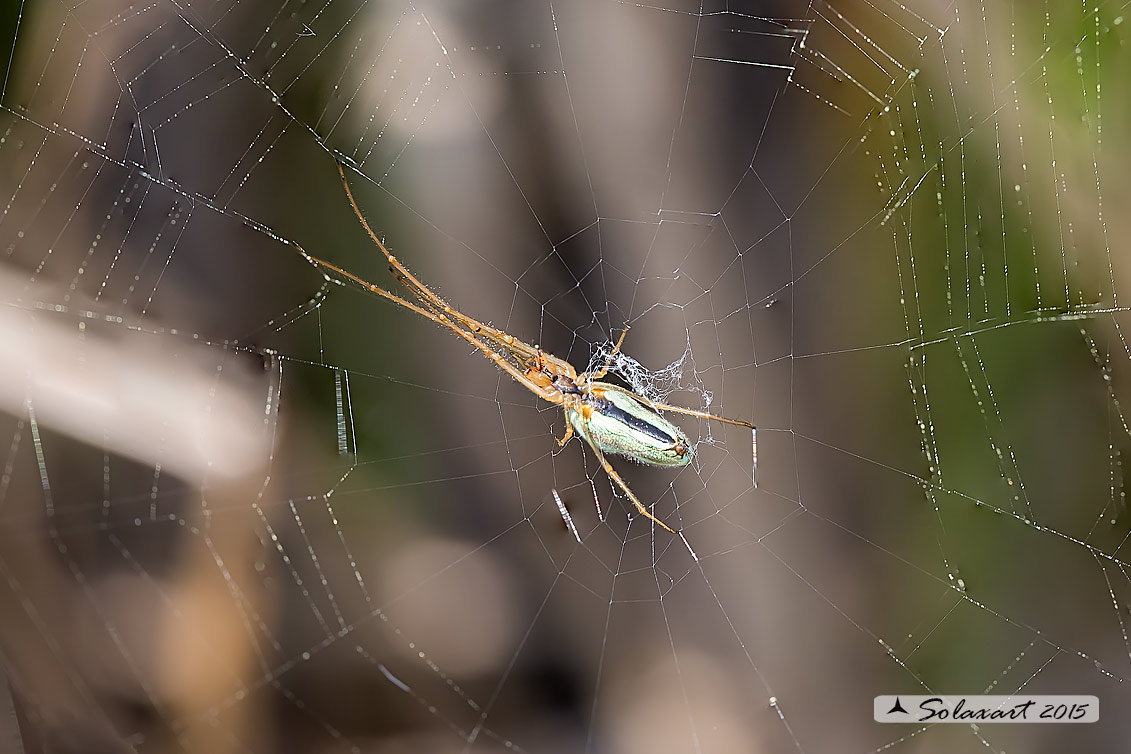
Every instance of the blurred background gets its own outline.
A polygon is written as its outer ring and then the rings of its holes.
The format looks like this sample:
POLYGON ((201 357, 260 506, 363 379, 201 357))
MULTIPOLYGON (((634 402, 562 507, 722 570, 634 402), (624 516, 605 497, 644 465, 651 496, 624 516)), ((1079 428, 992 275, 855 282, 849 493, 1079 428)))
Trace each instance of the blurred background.
POLYGON ((1125 335, 1128 98, 1126 28, 1119 4, 933 2, 382 2, 174 1, 143 5, 4 2, 0 147, 0 752, 909 752, 1114 750, 1126 742, 1131 608, 1122 453, 1131 435, 1123 406, 1131 354, 1125 335), (361 210, 395 255, 456 307, 585 368, 630 324, 619 382, 646 385, 669 402, 758 424, 757 487, 748 431, 678 416, 697 447, 695 464, 673 472, 612 459, 639 497, 696 550, 636 513, 577 440, 560 449, 564 416, 427 320, 323 274, 299 248, 385 287, 397 286, 343 193, 335 163, 342 162, 361 210), (871 721, 874 695, 1009 693, 1099 695, 1101 722, 1090 725, 889 726, 871 721), (580 541, 565 526, 553 494, 568 507, 580 541))

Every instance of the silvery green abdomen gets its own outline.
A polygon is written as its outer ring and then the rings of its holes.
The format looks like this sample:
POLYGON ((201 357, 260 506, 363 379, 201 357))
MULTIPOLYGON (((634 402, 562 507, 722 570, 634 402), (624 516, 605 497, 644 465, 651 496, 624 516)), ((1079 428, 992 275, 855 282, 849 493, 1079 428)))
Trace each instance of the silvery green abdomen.
POLYGON ((587 422, 577 409, 568 408, 566 414, 575 431, 605 453, 620 455, 643 464, 662 467, 684 467, 694 458, 690 443, 685 433, 654 410, 640 402, 625 390, 614 385, 594 381, 584 399, 593 412, 587 422))

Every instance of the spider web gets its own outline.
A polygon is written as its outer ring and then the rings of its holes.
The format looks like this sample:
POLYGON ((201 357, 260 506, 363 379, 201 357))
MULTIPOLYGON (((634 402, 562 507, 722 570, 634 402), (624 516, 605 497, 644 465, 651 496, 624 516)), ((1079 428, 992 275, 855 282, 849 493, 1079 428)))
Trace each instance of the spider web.
POLYGON ((1125 741, 1131 598, 1122 456, 1130 435, 1120 400, 1131 359, 1118 292, 1124 276, 1126 28, 1120 4, 928 2, 470 3, 245 0, 67 3, 5 4, 0 29, 9 49, 0 99, 3 397, 0 437, 0 741, 5 751, 797 751, 801 752, 1113 750, 1125 741), (350 210, 334 165, 343 162, 362 211, 404 264, 455 306, 581 367, 602 362, 625 324, 631 328, 612 378, 651 398, 756 423, 760 448, 755 488, 748 431, 676 416, 696 444, 696 462, 673 472, 610 459, 656 516, 681 531, 695 551, 636 512, 577 440, 559 449, 565 418, 434 324, 320 272, 299 247, 393 291, 397 285, 350 210), (1102 719, 1091 726, 878 726, 868 714, 877 693, 1098 694, 1102 719))

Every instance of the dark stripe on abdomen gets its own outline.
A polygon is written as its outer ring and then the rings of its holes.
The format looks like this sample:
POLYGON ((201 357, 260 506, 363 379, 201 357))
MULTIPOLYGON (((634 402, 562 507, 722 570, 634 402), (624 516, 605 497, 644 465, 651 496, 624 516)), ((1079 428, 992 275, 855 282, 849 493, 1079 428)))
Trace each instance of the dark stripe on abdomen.
POLYGON ((647 435, 656 440, 667 445, 675 445, 675 440, 662 429, 650 423, 623 410, 605 398, 591 397, 587 402, 597 411, 608 417, 620 422, 647 435))

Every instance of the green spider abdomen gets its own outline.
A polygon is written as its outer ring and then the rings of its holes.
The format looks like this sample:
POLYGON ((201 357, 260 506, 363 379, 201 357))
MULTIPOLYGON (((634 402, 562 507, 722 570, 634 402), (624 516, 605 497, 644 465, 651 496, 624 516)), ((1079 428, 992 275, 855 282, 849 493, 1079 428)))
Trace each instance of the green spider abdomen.
POLYGON ((566 408, 567 417, 576 432, 603 452, 623 456, 640 463, 661 467, 683 467, 690 463, 694 455, 689 441, 685 433, 650 407, 642 403, 631 394, 613 385, 593 382, 583 398, 583 408, 566 408), (587 420, 582 412, 590 414, 587 420))

